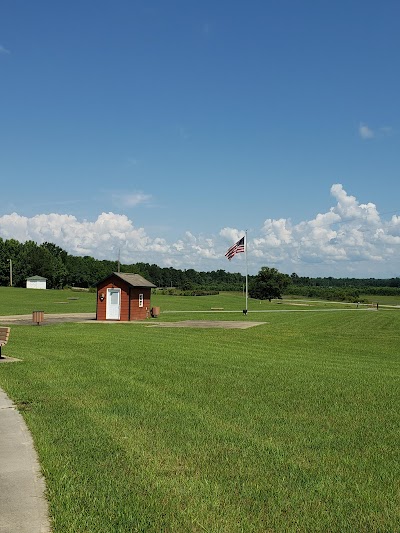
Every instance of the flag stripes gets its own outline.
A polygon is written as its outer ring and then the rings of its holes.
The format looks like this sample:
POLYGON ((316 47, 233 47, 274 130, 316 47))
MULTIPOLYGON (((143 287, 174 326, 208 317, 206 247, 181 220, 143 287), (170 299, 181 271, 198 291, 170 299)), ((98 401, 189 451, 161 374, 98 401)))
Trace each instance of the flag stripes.
POLYGON ((235 254, 245 252, 245 238, 244 236, 232 246, 229 248, 225 255, 229 261, 233 258, 235 254))

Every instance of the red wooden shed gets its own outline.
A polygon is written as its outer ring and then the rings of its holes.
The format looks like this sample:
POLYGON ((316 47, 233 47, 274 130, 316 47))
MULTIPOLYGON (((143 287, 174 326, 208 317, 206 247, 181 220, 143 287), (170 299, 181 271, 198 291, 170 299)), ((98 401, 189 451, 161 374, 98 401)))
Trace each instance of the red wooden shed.
POLYGON ((126 321, 147 319, 150 315, 150 309, 151 289, 157 287, 139 275, 131 273, 120 273, 114 272, 97 284, 97 299, 96 320, 103 320, 126 321))

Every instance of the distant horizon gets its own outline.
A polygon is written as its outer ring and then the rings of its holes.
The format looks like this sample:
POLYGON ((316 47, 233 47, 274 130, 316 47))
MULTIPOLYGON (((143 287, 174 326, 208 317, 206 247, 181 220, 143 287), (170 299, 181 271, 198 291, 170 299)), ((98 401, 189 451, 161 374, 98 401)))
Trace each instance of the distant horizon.
MULTIPOLYGON (((118 262, 120 269, 126 267, 133 267, 141 263, 150 266, 155 266, 158 268, 167 270, 171 268, 175 270, 184 272, 188 270, 193 270, 200 273, 211 273, 221 270, 229 274, 242 276, 245 279, 246 274, 239 271, 229 271, 225 269, 203 270, 179 268, 177 267, 164 267, 156 263, 149 263, 145 261, 140 261, 129 263, 119 262, 118 259, 96 259, 95 257, 88 255, 87 257, 96 261, 105 261, 111 263, 115 263, 116 270, 109 271, 112 273, 118 273, 118 262)), ((400 279, 400 276, 378 277, 340 276, 303 276, 295 272, 280 272, 291 277, 295 273, 299 278, 316 279, 332 279, 336 280, 343 279, 369 280, 373 279, 378 280, 383 280, 400 279)), ((83 258, 86 257, 70 253, 59 245, 59 247, 71 257, 79 257, 83 258)), ((249 277, 254 277, 259 273, 257 272, 253 274, 248 273, 249 277)), ((40 243, 30 240, 38 246, 46 243, 40 243)), ((49 241, 45 241, 49 244, 53 244, 57 246, 57 244, 49 241)), ((6 241, 9 239, 3 239, 0 235, 0 240, 6 241)), ((263 267, 275 268, 277 267, 270 267, 267 265, 263 265, 263 267)), ((169 288, 169 286, 165 286, 156 288, 169 288)), ((122 270, 122 273, 129 273, 122 270)), ((21 244, 25 244, 22 242, 17 240, 21 244)), ((33 277, 37 277, 35 274, 33 277)))

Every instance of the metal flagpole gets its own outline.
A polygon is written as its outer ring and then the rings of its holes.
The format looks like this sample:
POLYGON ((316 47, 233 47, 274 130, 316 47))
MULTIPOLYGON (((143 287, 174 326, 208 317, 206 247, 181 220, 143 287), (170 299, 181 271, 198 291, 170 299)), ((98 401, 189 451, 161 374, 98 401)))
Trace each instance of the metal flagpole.
POLYGON ((247 252, 247 229, 245 232, 245 253, 246 271, 246 303, 245 308, 247 314, 248 306, 248 271, 247 252))

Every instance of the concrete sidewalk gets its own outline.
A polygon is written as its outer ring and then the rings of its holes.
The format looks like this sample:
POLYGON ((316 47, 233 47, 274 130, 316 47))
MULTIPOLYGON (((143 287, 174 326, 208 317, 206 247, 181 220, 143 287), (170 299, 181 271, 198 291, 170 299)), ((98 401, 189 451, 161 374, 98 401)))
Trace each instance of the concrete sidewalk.
POLYGON ((47 501, 44 496, 45 484, 40 472, 40 468, 31 436, 22 417, 4 391, 0 388, 0 533, 47 533, 51 532, 47 501))

